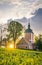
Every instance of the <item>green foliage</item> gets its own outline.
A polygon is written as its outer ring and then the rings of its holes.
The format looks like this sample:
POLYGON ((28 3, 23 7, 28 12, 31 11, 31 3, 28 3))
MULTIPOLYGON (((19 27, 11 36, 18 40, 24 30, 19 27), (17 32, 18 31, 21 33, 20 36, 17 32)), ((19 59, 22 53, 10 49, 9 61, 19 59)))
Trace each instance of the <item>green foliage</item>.
POLYGON ((2 42, 4 46, 5 45, 6 47, 7 38, 3 38, 2 42))
POLYGON ((40 35, 34 39, 36 40, 35 44, 36 42, 36 46, 38 46, 38 49, 41 50, 42 50, 42 35, 40 35))
POLYGON ((11 21, 8 26, 8 33, 9 31, 8 39, 12 38, 14 42, 14 45, 15 47, 15 43, 18 38, 21 34, 21 32, 23 28, 23 26, 19 23, 15 21, 11 21))
POLYGON ((42 52, 33 51, 25 50, 17 50, 19 49, 9 50, 0 48, 0 65, 42 65, 42 52))

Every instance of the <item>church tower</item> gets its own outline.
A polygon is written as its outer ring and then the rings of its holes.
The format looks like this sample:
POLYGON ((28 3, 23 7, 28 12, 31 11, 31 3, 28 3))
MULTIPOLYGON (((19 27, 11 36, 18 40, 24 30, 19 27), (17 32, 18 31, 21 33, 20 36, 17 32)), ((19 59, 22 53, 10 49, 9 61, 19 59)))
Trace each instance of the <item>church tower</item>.
POLYGON ((28 23, 28 27, 25 31, 25 38, 28 42, 30 42, 28 41, 33 42, 34 38, 34 34, 31 28, 30 27, 30 23, 28 23))

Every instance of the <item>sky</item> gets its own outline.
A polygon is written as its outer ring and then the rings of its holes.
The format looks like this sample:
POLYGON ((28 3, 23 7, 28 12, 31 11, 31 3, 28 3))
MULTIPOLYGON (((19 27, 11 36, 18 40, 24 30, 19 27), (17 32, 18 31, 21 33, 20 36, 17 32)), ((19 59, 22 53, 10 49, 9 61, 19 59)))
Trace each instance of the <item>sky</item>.
POLYGON ((7 21, 7 20, 12 18, 13 19, 19 19, 23 17, 29 18, 34 16, 36 14, 32 15, 32 13, 34 13, 37 9, 42 8, 42 0, 0 0, 0 24, 8 22, 7 21))
POLYGON ((12 18, 13 19, 25 17, 29 18, 33 16, 31 13, 35 12, 35 10, 39 9, 37 8, 42 8, 42 0, 0 0, 0 23, 3 23, 1 22, 5 23, 7 20, 8 19, 12 18))

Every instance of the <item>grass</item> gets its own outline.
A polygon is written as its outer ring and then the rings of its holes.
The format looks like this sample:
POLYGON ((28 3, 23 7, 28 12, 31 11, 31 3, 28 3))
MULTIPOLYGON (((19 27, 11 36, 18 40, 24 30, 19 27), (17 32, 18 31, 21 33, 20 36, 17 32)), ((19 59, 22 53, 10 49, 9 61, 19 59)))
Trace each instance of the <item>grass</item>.
POLYGON ((42 65, 42 52, 34 51, 30 50, 26 50, 14 49, 15 50, 10 49, 6 49, 0 48, 0 65, 42 65))

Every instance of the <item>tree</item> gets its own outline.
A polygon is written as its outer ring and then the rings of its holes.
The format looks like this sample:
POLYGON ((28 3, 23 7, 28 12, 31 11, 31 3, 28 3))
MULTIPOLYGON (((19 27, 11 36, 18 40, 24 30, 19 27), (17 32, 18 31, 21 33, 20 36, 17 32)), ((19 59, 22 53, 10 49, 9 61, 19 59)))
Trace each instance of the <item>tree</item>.
POLYGON ((40 35, 34 39, 37 41, 35 42, 37 47, 38 47, 39 50, 42 50, 42 35, 40 35))
POLYGON ((3 40, 2 41, 4 46, 7 46, 7 38, 3 38, 3 40))
POLYGON ((13 39, 14 43, 14 49, 16 46, 16 41, 21 34, 23 27, 21 24, 15 21, 11 21, 8 26, 8 31, 9 33, 8 37, 13 39))

